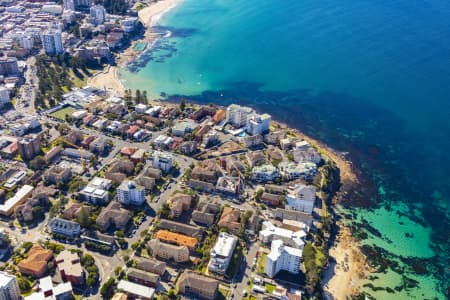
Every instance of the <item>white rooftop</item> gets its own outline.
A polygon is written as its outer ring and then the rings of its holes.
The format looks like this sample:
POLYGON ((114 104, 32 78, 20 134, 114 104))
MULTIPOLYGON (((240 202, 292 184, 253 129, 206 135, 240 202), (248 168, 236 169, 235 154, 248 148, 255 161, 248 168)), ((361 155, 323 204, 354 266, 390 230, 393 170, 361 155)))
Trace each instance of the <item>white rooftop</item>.
POLYGON ((221 232, 214 247, 212 251, 213 252, 217 255, 225 257, 227 257, 231 256, 237 242, 237 237, 233 235, 225 233, 226 232, 221 232))
POLYGON ((122 290, 127 293, 138 296, 151 299, 155 293, 155 289, 145 286, 138 284, 125 280, 120 280, 117 287, 120 290, 122 290))
POLYGON ((34 187, 29 185, 25 185, 19 189, 14 196, 5 201, 4 204, 0 205, 0 211, 6 212, 10 210, 13 207, 20 201, 30 192, 34 189, 34 187))

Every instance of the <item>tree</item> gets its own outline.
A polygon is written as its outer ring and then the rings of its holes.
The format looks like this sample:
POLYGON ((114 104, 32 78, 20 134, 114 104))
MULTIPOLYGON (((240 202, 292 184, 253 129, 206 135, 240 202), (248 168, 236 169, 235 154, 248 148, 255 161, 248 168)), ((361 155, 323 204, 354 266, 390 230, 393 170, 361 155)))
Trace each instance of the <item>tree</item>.
POLYGON ((180 111, 184 111, 186 106, 186 104, 185 99, 181 99, 179 107, 180 109, 180 111))
POLYGON ((109 278, 102 286, 100 290, 100 292, 103 298, 108 299, 109 299, 112 297, 113 293, 113 286, 115 282, 115 281, 113 278, 109 278))
POLYGON ((142 96, 142 100, 143 104, 146 104, 147 106, 148 102, 147 91, 145 90, 144 89, 142 96))
POLYGON ((141 103, 141 92, 138 88, 135 92, 135 104, 137 104, 141 103))
POLYGON ((30 161, 30 167, 31 169, 36 171, 41 169, 46 165, 46 161, 45 160, 42 156, 39 155, 34 158, 34 159, 30 161))
POLYGON ((78 215, 77 218, 78 223, 83 227, 86 228, 90 227, 91 223, 89 218, 89 214, 87 210, 83 207, 80 210, 78 215))

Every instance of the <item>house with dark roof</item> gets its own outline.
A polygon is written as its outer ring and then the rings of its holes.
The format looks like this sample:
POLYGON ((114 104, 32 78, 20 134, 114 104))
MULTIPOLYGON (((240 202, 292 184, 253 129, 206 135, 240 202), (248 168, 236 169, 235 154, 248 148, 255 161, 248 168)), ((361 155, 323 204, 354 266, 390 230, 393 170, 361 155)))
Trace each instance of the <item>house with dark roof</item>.
POLYGON ((164 219, 161 219, 158 225, 158 229, 163 229, 193 237, 194 237, 200 240, 203 238, 204 230, 204 229, 198 226, 191 225, 164 219))
POLYGON ((186 270, 179 281, 177 287, 179 293, 189 297, 194 297, 198 299, 213 300, 217 295, 219 285, 219 281, 215 279, 186 270))
POLYGON ((160 279, 160 275, 152 273, 137 269, 138 268, 129 268, 127 274, 127 279, 132 282, 142 285, 156 288, 158 285, 160 279))
POLYGON ((221 217, 218 223, 219 228, 224 228, 228 230, 230 232, 236 234, 238 233, 241 227, 240 218, 240 210, 235 208, 229 207, 225 207, 223 210, 221 217))
POLYGON ((216 216, 218 213, 220 209, 220 205, 215 203, 210 203, 205 201, 199 203, 194 211, 193 210, 192 216, 192 220, 197 223, 204 225, 210 226, 210 225, 214 224, 216 216))
POLYGON ((124 229, 127 224, 131 218, 130 212, 126 209, 122 208, 121 204, 115 201, 111 201, 107 207, 103 208, 101 212, 98 216, 96 220, 96 225, 103 231, 107 231, 112 225, 116 229, 124 229))
POLYGON ((157 274, 161 276, 165 273, 166 269, 166 263, 158 260, 145 258, 141 257, 135 257, 136 264, 135 268, 141 270, 152 273, 157 274))
POLYGON ((50 229, 53 234, 60 234, 70 238, 74 238, 79 236, 81 231, 81 227, 80 224, 75 222, 59 218, 54 218, 49 222, 48 227, 49 225, 50 229))

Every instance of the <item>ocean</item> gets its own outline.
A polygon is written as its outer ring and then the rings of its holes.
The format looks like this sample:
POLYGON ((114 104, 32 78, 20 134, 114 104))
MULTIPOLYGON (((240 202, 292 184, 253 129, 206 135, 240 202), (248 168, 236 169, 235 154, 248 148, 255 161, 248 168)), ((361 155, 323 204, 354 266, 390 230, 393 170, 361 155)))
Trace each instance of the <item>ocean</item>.
POLYGON ((361 244, 391 265, 384 272, 374 273, 366 283, 378 287, 376 292, 368 284, 363 289, 378 299, 445 299, 450 280, 449 260, 450 220, 450 162, 447 156, 450 147, 450 2, 442 0, 369 0, 353 1, 321 0, 234 0, 183 0, 179 5, 161 18, 156 29, 165 37, 160 39, 133 64, 119 73, 127 88, 146 90, 151 98, 186 99, 201 103, 215 103, 223 105, 234 103, 251 106, 330 145, 339 151, 348 152, 352 161, 363 172, 364 184, 359 193, 337 208, 348 223, 360 229, 361 244))

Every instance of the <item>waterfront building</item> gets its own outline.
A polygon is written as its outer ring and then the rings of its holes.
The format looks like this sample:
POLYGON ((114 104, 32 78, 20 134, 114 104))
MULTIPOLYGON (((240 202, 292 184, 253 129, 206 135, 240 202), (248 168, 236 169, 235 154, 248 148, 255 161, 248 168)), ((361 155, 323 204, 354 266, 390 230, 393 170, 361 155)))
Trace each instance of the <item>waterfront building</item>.
POLYGON ((284 270, 289 272, 293 274, 298 274, 301 269, 302 254, 302 250, 287 246, 284 245, 283 241, 279 240, 273 240, 271 246, 271 252, 267 255, 266 260, 265 273, 271 278, 275 277, 279 271, 284 270))
POLYGON ((252 108, 238 105, 234 104, 232 104, 227 108, 226 113, 226 118, 227 122, 234 126, 234 127, 239 128, 246 125, 247 123, 247 117, 250 115, 254 113, 254 111, 252 108))
POLYGON ((266 244, 270 243, 274 240, 282 240, 285 245, 293 247, 298 249, 302 249, 305 243, 303 239, 306 237, 306 232, 299 230, 295 232, 291 230, 275 226, 269 221, 264 221, 262 224, 262 229, 259 233, 259 237, 262 242, 266 244))
POLYGON ((252 114, 247 117, 246 130, 249 134, 254 135, 262 135, 268 132, 269 132, 269 128, 271 120, 271 116, 268 114, 264 114, 260 115, 256 114, 252 114))
POLYGON ((313 210, 315 201, 315 187, 302 184, 296 184, 294 188, 289 190, 286 196, 286 209, 291 210, 299 211, 311 214, 313 210))
POLYGON ((275 167, 271 164, 265 164, 263 165, 254 167, 252 170, 252 178, 254 181, 261 182, 273 181, 279 177, 278 171, 276 167, 275 167))

